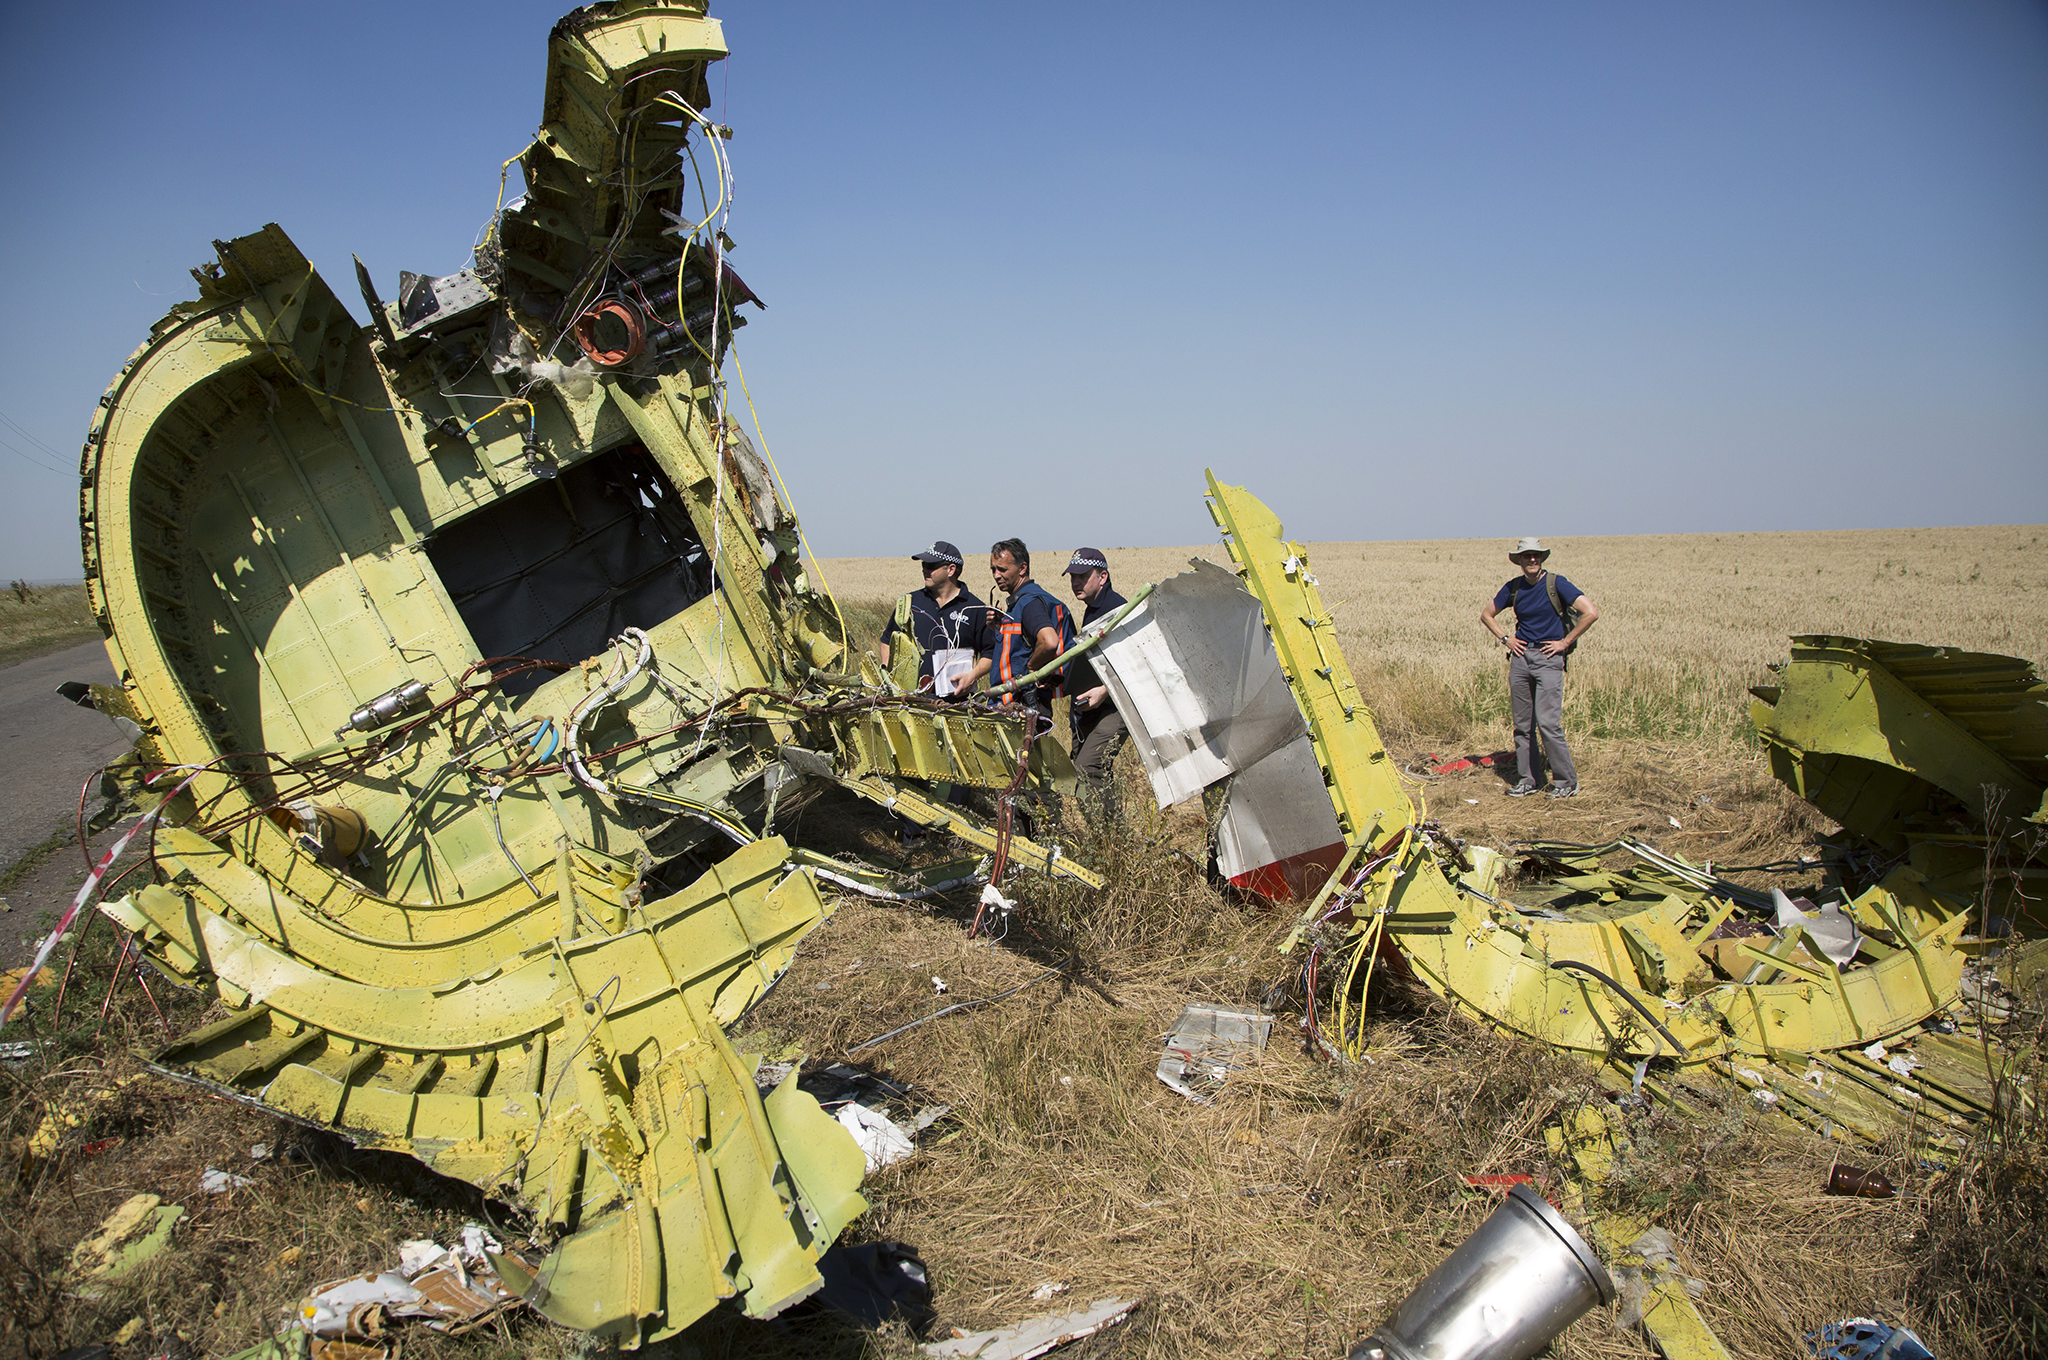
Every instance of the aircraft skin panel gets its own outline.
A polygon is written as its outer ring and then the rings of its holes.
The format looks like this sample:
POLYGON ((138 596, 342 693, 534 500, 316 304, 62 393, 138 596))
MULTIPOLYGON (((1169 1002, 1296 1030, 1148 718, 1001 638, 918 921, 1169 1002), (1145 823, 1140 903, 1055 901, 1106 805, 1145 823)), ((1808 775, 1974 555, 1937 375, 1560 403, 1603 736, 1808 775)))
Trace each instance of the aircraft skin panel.
MULTIPOLYGON (((82 458, 81 535, 89 595, 119 679, 89 700, 141 733, 112 776, 161 821, 150 830, 159 880, 102 905, 166 971, 217 994, 229 1015, 165 1049, 157 1069, 468 1179, 522 1211, 529 1232, 505 1267, 548 1315, 634 1345, 678 1331, 723 1298, 765 1317, 818 1287, 815 1259, 863 1207, 859 1148, 793 1084, 763 1099, 726 1035, 831 912, 810 856, 775 834, 775 818, 844 783, 887 803, 926 778, 1032 794, 1073 780, 1056 743, 1024 744, 1020 720, 893 693, 803 568, 801 530, 772 469, 726 411, 724 353, 755 296, 731 269, 720 221, 683 216, 724 194, 725 130, 709 124, 705 66, 726 52, 719 22, 686 0, 579 8, 549 33, 542 127, 517 161, 525 191, 498 206, 468 268, 441 279, 405 273, 391 302, 359 271, 370 325, 359 325, 276 224, 224 241, 102 397, 82 458), (582 328, 601 299, 637 309, 644 346, 617 362, 582 328)), ((1014 838, 1012 867, 1100 883, 1058 848, 1014 838)), ((930 814, 979 844, 995 842, 986 820, 954 808, 930 814)))
MULTIPOLYGON (((1351 959, 1351 975, 1377 954, 1475 1015, 1549 1044, 1607 1058, 1665 1058, 1691 1065, 1855 1049, 1914 1026, 1956 999, 1964 957, 1954 941, 1971 918, 1961 904, 1937 897, 1920 875, 1897 874, 1857 897, 1852 912, 1894 944, 1863 937, 1854 968, 1839 968, 1803 946, 1797 928, 1740 947, 1740 976, 1717 977, 1697 950, 1727 913, 1708 892, 1675 893, 1623 875, 1589 871, 1567 881, 1598 901, 1547 918, 1491 896, 1466 849, 1438 835, 1408 792, 1357 692, 1318 594, 1307 546, 1286 540, 1279 518, 1241 488, 1223 485, 1210 475, 1210 505, 1249 593, 1259 602, 1352 852, 1331 870, 1290 943, 1351 959)), ((1904 742, 1928 759, 1980 773, 1994 756, 1946 731, 1940 743, 1927 735, 1925 712, 1908 720, 1904 742)), ((1884 690, 1867 659, 1863 679, 1845 687, 1825 677, 1776 707, 1788 716, 1884 690)), ((1839 726, 1868 763, 1884 741, 1902 742, 1887 716, 1865 713, 1839 726)), ((2038 691, 2004 664, 1985 667, 2020 705, 2038 691)), ((1878 644, 1863 644, 1858 656, 1900 655, 1878 644)), ((1339 1012, 1339 1045, 1354 1041, 1339 1012)))

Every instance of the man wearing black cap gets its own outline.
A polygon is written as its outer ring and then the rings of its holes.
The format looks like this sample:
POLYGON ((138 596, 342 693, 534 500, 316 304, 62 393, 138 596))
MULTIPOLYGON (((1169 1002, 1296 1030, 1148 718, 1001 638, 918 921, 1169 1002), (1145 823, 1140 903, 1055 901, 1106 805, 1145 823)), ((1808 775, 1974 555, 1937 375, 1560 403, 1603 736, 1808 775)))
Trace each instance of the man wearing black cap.
MULTIPOLYGON (((1085 654, 1067 665, 1073 760, 1081 780, 1080 793, 1084 803, 1098 804, 1113 820, 1117 815, 1117 802, 1112 775, 1114 763, 1128 735, 1127 728, 1106 687, 1092 665, 1091 655, 1085 654)), ((1076 549, 1066 569, 1073 597, 1087 605, 1081 629, 1124 606, 1128 601, 1114 590, 1105 555, 1096 548, 1076 549)))
POLYGON ((901 597, 879 640, 878 654, 893 683, 907 692, 927 691, 942 697, 961 699, 990 671, 996 639, 987 604, 958 584, 964 561, 954 544, 938 541, 910 558, 923 564, 924 586, 901 597))

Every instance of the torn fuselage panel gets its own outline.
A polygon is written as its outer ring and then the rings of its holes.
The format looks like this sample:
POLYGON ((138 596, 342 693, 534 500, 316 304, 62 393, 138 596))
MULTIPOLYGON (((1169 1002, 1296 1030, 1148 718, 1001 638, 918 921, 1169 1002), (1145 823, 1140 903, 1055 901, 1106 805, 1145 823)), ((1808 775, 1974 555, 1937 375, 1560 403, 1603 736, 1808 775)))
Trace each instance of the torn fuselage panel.
POLYGON ((1162 582, 1104 637, 1097 651, 1098 669, 1133 735, 1161 806, 1172 806, 1227 780, 1215 831, 1218 868, 1234 885, 1276 897, 1304 897, 1322 884, 1344 847, 1304 724, 1264 626, 1259 606, 1229 570, 1197 560, 1190 571, 1162 582), (1305 865, 1321 865, 1320 874, 1304 873, 1305 865))
POLYGON ((1874 853, 1864 857, 1852 843, 1836 856, 1845 879, 1858 886, 1890 865, 1902 860, 1954 909, 1984 899, 1993 915, 2040 917, 2037 895, 2015 885, 2044 876, 2038 828, 2048 817, 2048 686, 2024 659, 1943 648, 1829 636, 1796 636, 1779 684, 1752 690, 1751 719, 1769 751, 1774 775, 1874 853))
MULTIPOLYGON (((1665 856, 1629 874, 1577 868, 1541 908, 1523 908, 1496 891, 1498 864, 1471 855, 1418 815, 1345 663, 1303 544, 1286 540, 1278 517, 1243 490, 1210 476, 1210 505, 1266 633, 1230 643, 1215 628, 1156 609, 1104 640, 1109 670, 1123 657, 1134 708, 1171 738, 1146 757, 1162 804, 1230 768, 1231 717, 1256 710, 1241 694, 1261 663, 1283 676, 1321 774, 1294 781, 1302 789, 1323 788, 1343 837, 1342 858, 1315 892, 1294 938, 1308 947, 1311 978, 1323 959, 1345 964, 1327 1046, 1343 1051, 1356 1042, 1348 991, 1383 956, 1465 1008, 1546 1043, 1608 1057, 1666 1058, 1690 1065, 1742 1054, 1812 1053, 1867 1043, 1909 1028, 1955 999, 1962 957, 1953 944, 1964 917, 1905 878, 1871 888, 1850 906, 1864 930, 1845 966, 1802 946, 1801 926, 1782 924, 1755 945, 1740 940, 1714 957, 1742 960, 1737 975, 1719 973, 1702 948, 1733 912, 1759 909, 1716 894, 1710 876, 1665 856), (1207 683, 1186 657, 1239 683, 1207 683)), ((1247 742, 1272 727, 1260 722, 1243 735, 1247 742)), ((1154 598, 1177 598, 1170 582, 1154 598)))
MULTIPOLYGON (((165 970, 213 990, 233 1013, 165 1051, 162 1069, 460 1176, 526 1210, 542 1262, 528 1296, 557 1320, 634 1344, 679 1330, 728 1295, 765 1317, 818 1285, 814 1260, 861 1206, 859 1149, 793 1085, 763 1097, 725 1035, 828 913, 817 870, 774 833, 775 819, 842 781, 885 803, 915 777, 1032 793, 1072 773, 1003 714, 959 715, 893 692, 801 569, 799 527, 767 462, 725 413, 721 360, 752 294, 731 270, 721 221, 687 207, 729 201, 723 130, 706 119, 705 66, 726 51, 717 21, 683 0, 579 8, 551 32, 542 128, 518 160, 526 190, 496 211, 467 270, 412 281, 360 327, 276 225, 227 242, 108 389, 87 442, 81 522, 88 589, 121 682, 116 709, 137 726, 136 793, 166 814, 150 835, 163 880, 107 906, 165 970)), ((1012 862, 1090 882, 1058 849, 1017 840, 1012 862)), ((966 812, 942 814, 971 838, 995 834, 966 812)))

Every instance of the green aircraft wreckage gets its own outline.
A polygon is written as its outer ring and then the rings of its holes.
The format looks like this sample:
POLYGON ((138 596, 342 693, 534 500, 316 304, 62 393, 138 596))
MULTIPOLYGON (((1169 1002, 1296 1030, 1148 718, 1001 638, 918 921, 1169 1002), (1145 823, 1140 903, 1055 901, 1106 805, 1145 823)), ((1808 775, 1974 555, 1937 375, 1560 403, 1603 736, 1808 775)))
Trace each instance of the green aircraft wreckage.
POLYGON ((107 390, 88 439, 81 508, 87 581, 121 683, 78 695, 139 737, 127 773, 160 814, 149 827, 159 882, 107 904, 162 969, 215 990, 230 1014, 163 1053, 160 1066, 374 1147, 403 1151, 531 1212, 538 1252, 505 1268, 548 1317, 632 1343, 679 1329, 728 1296, 765 1318, 817 1288, 815 1259, 862 1208, 858 1146, 791 1081, 763 1094, 723 1031, 775 982, 799 941, 832 911, 820 882, 908 896, 1022 867, 1097 883, 1090 872, 1008 828, 1008 796, 1070 785, 1072 769, 1055 742, 1030 742, 1020 718, 895 692, 800 566, 800 527, 772 469, 727 416, 721 358, 753 295, 729 266, 721 233, 727 131, 706 120, 705 68, 727 49, 701 4, 601 3, 572 13, 551 32, 541 130, 517 160, 527 191, 495 214, 472 268, 442 279, 406 275, 389 304, 361 277, 372 324, 360 327, 276 225, 226 243, 107 390), (790 845, 774 829, 807 800, 835 786, 958 834, 985 854, 904 882, 790 845), (994 826, 909 783, 938 780, 1004 794, 994 826))
MULTIPOLYGON (((217 994, 227 1014, 158 1054, 157 1069, 460 1177, 526 1214, 527 1235, 501 1271, 548 1318, 631 1346, 676 1332, 725 1299, 766 1318, 819 1287, 816 1259, 862 1209, 860 1149, 792 1080, 764 1088, 725 1032, 771 987, 842 888, 900 899, 977 885, 997 910, 1006 869, 1101 882, 1060 850, 1012 829, 1013 800, 1072 787, 1066 755, 999 704, 948 705, 895 687, 803 570, 801 530, 776 473, 727 413, 723 357, 754 296, 728 262, 726 130, 706 119, 705 68, 726 53, 719 23, 685 0, 619 0, 574 11, 551 32, 541 130, 517 160, 526 192, 495 210, 471 268, 443 278, 403 275, 392 303, 358 270, 370 325, 359 326, 276 225, 226 243, 109 387, 87 437, 81 509, 86 577, 120 683, 69 689, 136 740, 114 775, 147 812, 153 882, 101 904, 163 971, 217 994), (775 827, 824 790, 842 790, 963 840, 977 856, 895 876, 789 843, 775 827), (930 793, 931 782, 989 791, 992 821, 930 793)), ((1535 889, 1504 893, 1505 858, 1447 836, 1406 787, 1349 672, 1302 546, 1255 497, 1210 478, 1209 503, 1233 558, 1148 587, 1088 637, 1163 806, 1202 797, 1222 874, 1246 892, 1308 904, 1291 936, 1311 1044, 1344 1061, 1375 969, 1399 969, 1484 1020, 1597 1060, 1621 1089, 1683 1109, 1698 1082, 1736 1080, 1836 1138, 1885 1139, 1903 1102, 1937 1154, 2000 1098, 1972 1027, 1944 1022, 1994 914, 2027 917, 2039 877, 2048 701, 2025 662, 1847 639, 1805 638, 1752 714, 1780 777, 1845 827, 1829 848, 1841 902, 1775 900, 1643 845, 1533 847, 1535 889), (1914 1068, 1880 1067, 1878 1041, 1917 1043, 1914 1068)), ((1580 1121, 1554 1140, 1593 1167, 1608 1135, 1580 1121)))

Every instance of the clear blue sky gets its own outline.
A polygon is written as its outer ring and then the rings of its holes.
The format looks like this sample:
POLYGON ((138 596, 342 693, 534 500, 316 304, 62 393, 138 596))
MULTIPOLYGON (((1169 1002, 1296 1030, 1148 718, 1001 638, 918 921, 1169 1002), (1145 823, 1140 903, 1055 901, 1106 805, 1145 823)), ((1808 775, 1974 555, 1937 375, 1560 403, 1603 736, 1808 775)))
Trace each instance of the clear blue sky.
MULTIPOLYGON (((734 53, 711 85, 734 140, 736 266, 771 306, 739 338, 764 430, 821 554, 905 553, 939 536, 976 551, 999 536, 1107 546, 1207 541, 1200 469, 1252 486, 1304 538, 1335 539, 2048 522, 2048 9, 2025 3, 1408 4, 852 4, 715 2, 734 53)), ((360 252, 389 297, 399 269, 451 272, 492 207, 498 165, 535 127, 552 5, 195 3, 7 6, 0 22, 0 163, 10 323, 0 330, 0 576, 77 577, 75 460, 94 400, 218 238, 279 221, 359 313, 348 255, 360 252)))

